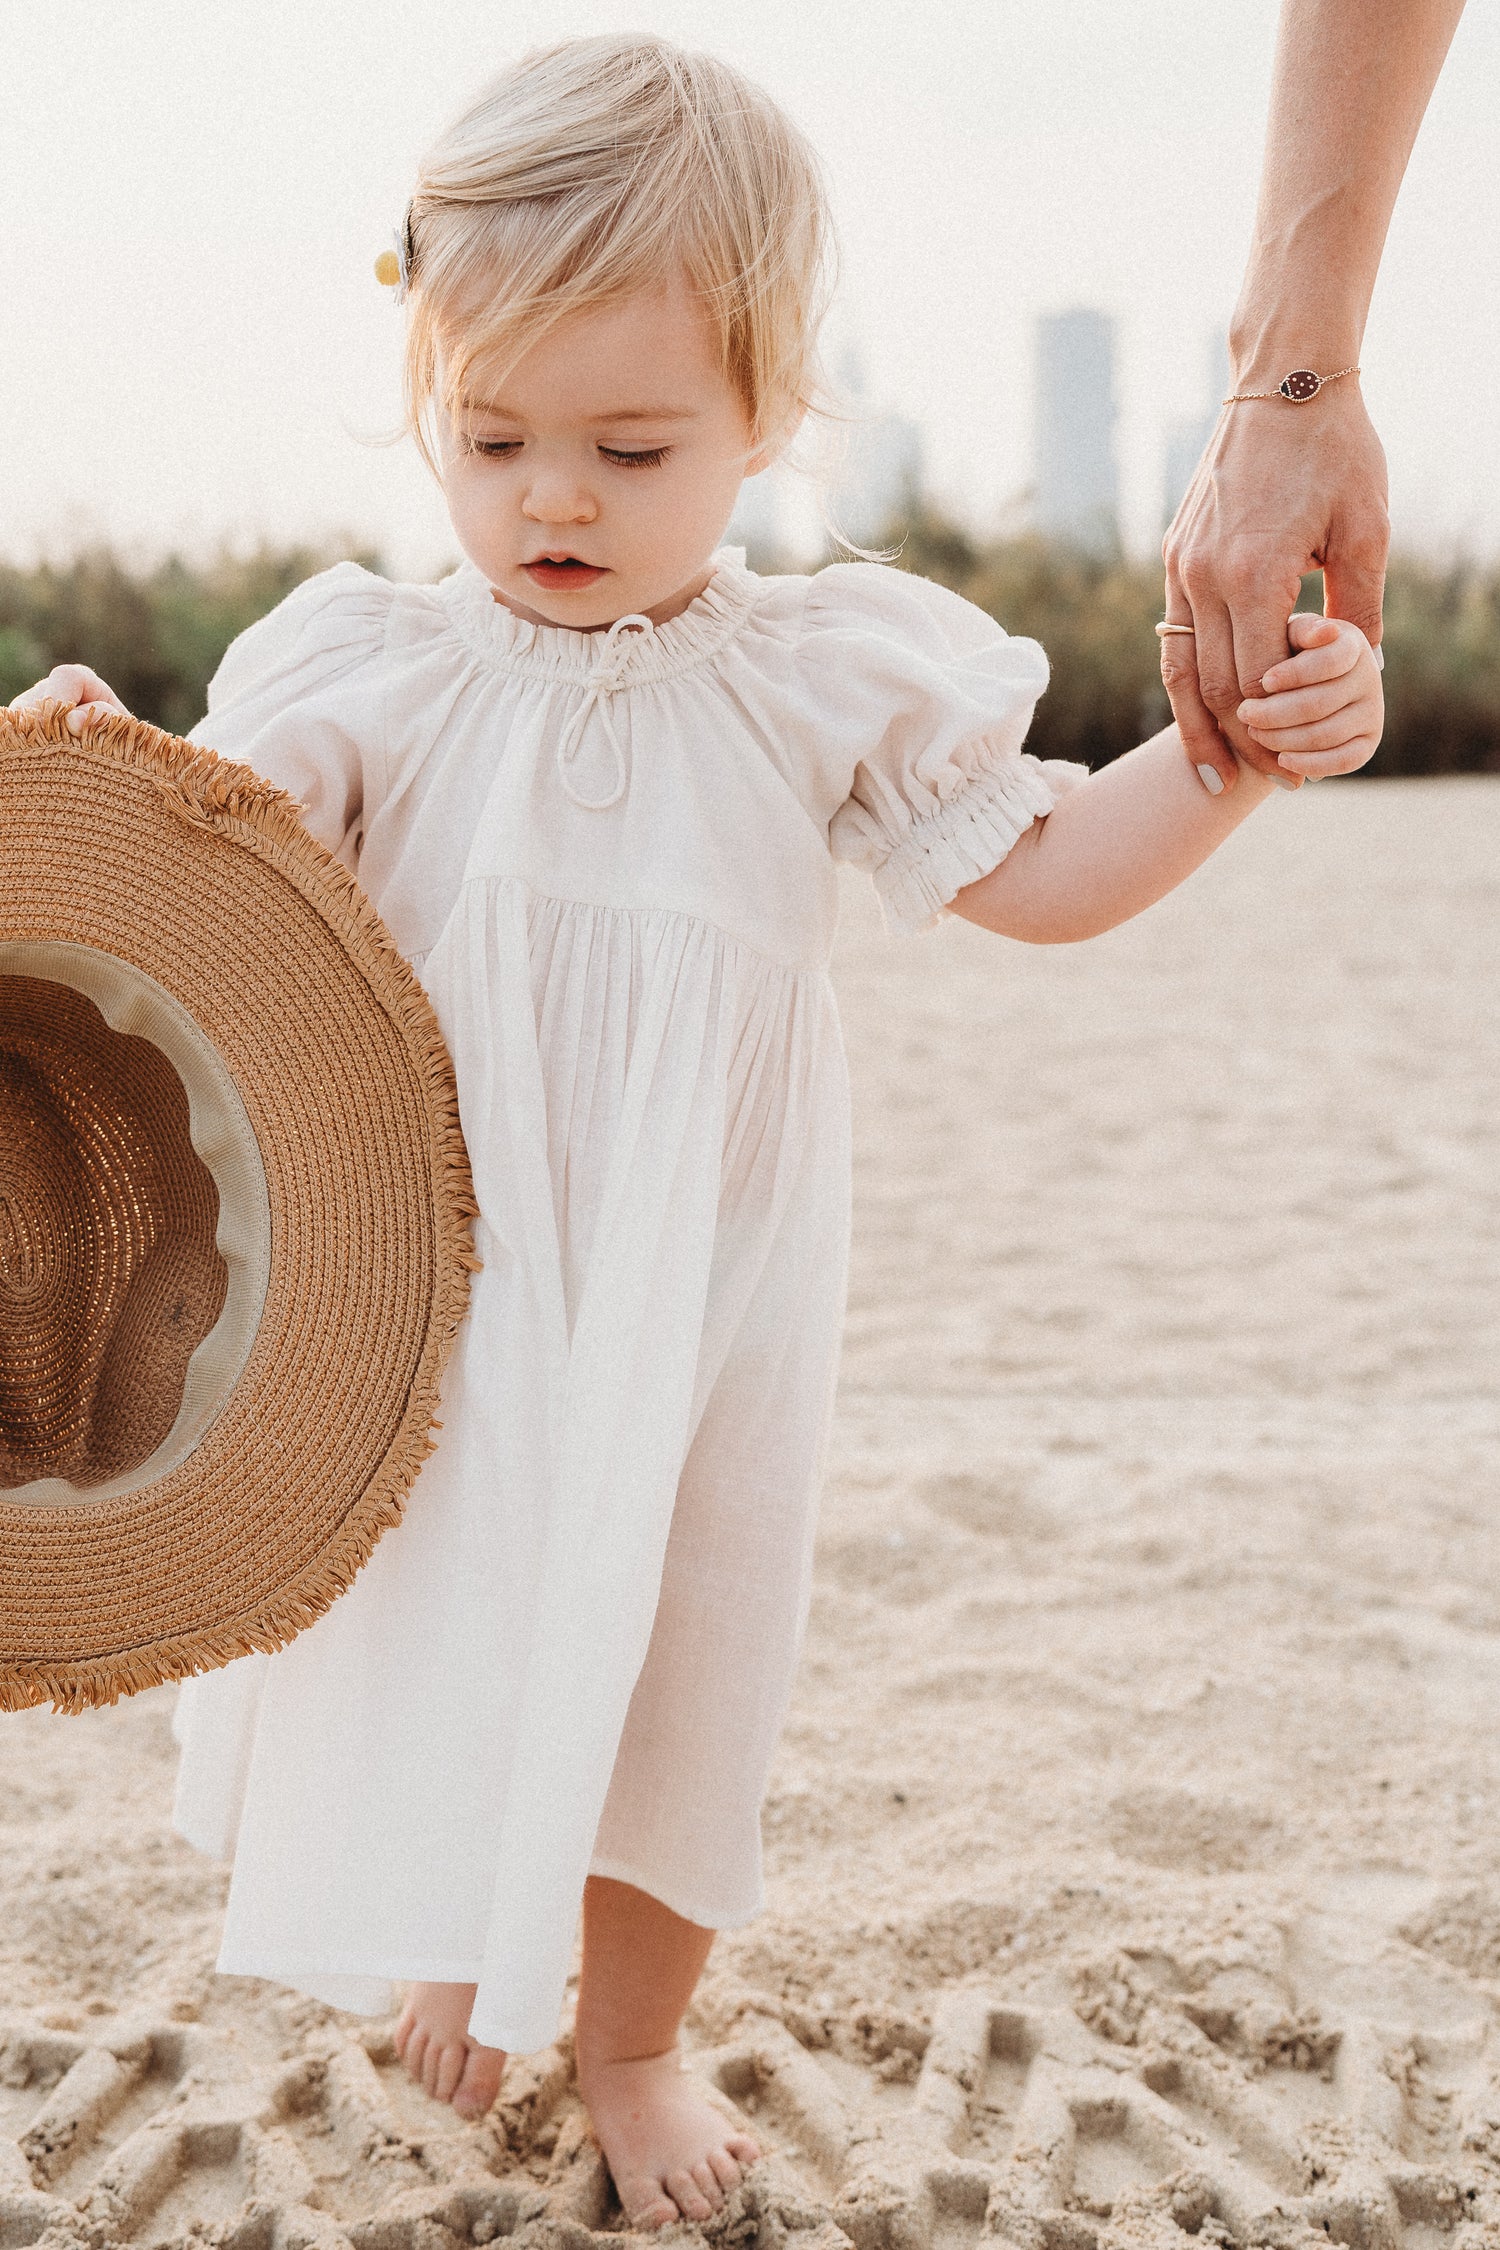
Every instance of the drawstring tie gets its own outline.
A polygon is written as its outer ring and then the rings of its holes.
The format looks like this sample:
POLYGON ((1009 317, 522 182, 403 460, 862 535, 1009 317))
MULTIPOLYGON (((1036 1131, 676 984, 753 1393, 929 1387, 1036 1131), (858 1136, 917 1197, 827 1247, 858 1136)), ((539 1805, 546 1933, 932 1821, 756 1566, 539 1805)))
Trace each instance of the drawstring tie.
POLYGON ((655 629, 650 618, 631 612, 610 625, 589 676, 583 700, 565 728, 557 752, 557 771, 564 791, 574 804, 589 811, 608 810, 619 801, 627 786, 626 758, 614 726, 608 699, 623 686, 631 652, 628 643, 620 637, 630 630, 653 636, 655 629), (615 782, 608 794, 600 798, 587 798, 574 787, 571 775, 590 716, 597 708, 614 758, 615 782))

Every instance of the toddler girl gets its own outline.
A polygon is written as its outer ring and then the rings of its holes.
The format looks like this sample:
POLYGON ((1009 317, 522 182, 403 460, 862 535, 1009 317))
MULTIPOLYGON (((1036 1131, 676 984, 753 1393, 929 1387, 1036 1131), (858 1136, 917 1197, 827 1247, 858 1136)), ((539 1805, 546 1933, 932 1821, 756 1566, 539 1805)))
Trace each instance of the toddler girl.
MULTIPOLYGON (((743 478, 768 464, 811 406, 828 225, 815 161, 784 115, 726 65, 645 36, 560 44, 506 72, 428 157, 403 231, 411 418, 439 475, 464 562, 439 585, 391 584, 347 563, 308 582, 229 649, 198 735, 301 799, 311 830, 354 869, 430 992, 452 1052, 481 1214, 473 1304, 446 1382, 441 1441, 407 1507, 347 1596, 289 1648, 188 1683, 180 1704, 182 1832, 234 1864, 220 1965, 370 2012, 406 1983, 396 2045, 427 2091, 474 2116, 495 2098, 504 2054, 554 2037, 581 1906, 577 2073, 629 2220, 705 2219, 756 2154, 680 2072, 675 2037, 716 1929, 742 1925, 760 1905, 759 1805, 796 1661, 843 1303, 849 1156, 844 1065, 828 974, 841 861, 872 874, 892 925, 919 928, 946 908, 1010 937, 1056 943, 1108 929, 1178 884, 1268 792, 1254 773, 1210 798, 1170 729, 1092 778, 1022 752, 1044 654, 938 586, 870 563, 764 579, 719 545, 743 478)), ((1380 724, 1370 649, 1351 628, 1303 618, 1253 715, 1294 773, 1380 724)), ((111 691, 69 667, 21 700, 62 697, 80 729, 111 691)))

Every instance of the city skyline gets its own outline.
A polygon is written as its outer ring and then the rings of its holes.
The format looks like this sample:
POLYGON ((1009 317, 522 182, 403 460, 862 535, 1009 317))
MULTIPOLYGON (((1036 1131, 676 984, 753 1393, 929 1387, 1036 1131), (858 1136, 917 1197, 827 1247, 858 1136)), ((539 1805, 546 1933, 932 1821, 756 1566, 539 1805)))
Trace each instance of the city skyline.
MULTIPOLYGON (((1004 528, 1027 528, 1105 556, 1121 550, 1118 473, 1114 450, 1118 412, 1115 320, 1102 307, 1077 306, 1039 316, 1035 324, 1030 475, 1003 510, 1004 528)), ((814 559, 836 535, 856 546, 878 546, 917 505, 933 504, 924 477, 921 425, 869 396, 861 352, 847 344, 838 370, 851 413, 823 509, 785 468, 777 467, 746 482, 727 536, 768 566, 814 559)), ((1186 490, 1228 388, 1228 339, 1222 328, 1203 338, 1201 394, 1195 407, 1165 424, 1160 460, 1160 530, 1164 532, 1186 490)))

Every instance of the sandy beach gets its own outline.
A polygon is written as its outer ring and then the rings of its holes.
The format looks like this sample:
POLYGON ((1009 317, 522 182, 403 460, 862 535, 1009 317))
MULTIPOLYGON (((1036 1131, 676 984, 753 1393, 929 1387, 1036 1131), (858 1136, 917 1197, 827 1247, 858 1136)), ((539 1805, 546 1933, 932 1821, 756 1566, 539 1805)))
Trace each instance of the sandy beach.
MULTIPOLYGON (((1500 783, 1481 780, 1329 784, 1274 803, 1180 894, 1133 926, 1083 948, 1031 953, 951 922, 919 942, 884 937, 868 891, 850 884, 838 969, 856 1096, 856 1239, 844 1368, 807 1655, 766 1815, 769 1911, 720 1945, 693 2020, 693 2067, 750 2117, 772 2153, 711 2234, 776 2250, 962 2250, 989 2238, 1026 2250, 1168 2250, 1182 2240, 1445 2250, 1500 2243, 1500 1225, 1500 783)), ((559 2047, 513 2066, 491 2119, 467 2128, 404 2084, 386 2029, 212 1970, 225 1877, 170 1834, 171 1690, 78 1719, 37 1712, 0 1718, 0 2247, 214 2242, 230 2250, 445 2250, 513 2235, 571 2250, 619 2222, 559 2047)))

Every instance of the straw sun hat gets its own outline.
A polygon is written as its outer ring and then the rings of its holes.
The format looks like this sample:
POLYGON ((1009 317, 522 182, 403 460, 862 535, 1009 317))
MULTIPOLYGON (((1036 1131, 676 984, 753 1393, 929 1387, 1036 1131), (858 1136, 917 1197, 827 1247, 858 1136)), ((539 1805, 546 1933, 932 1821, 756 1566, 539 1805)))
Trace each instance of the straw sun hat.
POLYGON ((354 881, 302 828, 291 801, 250 772, 136 721, 113 715, 74 738, 58 705, 0 717, 0 1709, 48 1701, 73 1710, 282 1644, 326 1610, 399 1515, 431 1440, 440 1371, 465 1309, 474 1205, 449 1060, 426 998, 354 881))

